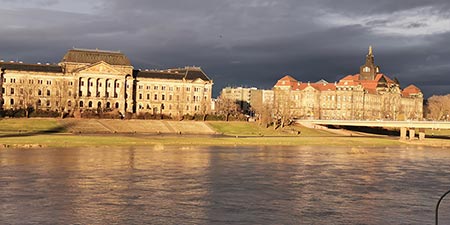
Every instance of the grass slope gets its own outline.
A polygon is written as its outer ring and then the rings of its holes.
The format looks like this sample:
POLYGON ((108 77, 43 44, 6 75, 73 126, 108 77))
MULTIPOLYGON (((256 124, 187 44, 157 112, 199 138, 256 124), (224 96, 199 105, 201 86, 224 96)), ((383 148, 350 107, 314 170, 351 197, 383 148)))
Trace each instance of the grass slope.
POLYGON ((262 127, 255 123, 243 122, 232 122, 216 121, 211 122, 207 122, 211 127, 219 133, 226 135, 235 136, 298 136, 297 131, 299 131, 300 136, 335 136, 335 134, 322 130, 311 129, 301 126, 291 126, 280 129, 274 130, 273 127, 266 128, 262 127))
MULTIPOLYGON (((227 137, 198 136, 184 136, 178 135, 166 136, 120 135, 77 135, 65 133, 58 119, 5 119, 0 121, 0 147, 22 147, 26 145, 53 147, 75 147, 128 146, 170 145, 189 146, 282 146, 333 146, 366 147, 395 146, 409 144, 408 142, 400 142, 394 139, 374 137, 352 137, 338 136, 327 131, 311 129, 299 126, 289 127, 283 129, 263 128, 254 123, 240 122, 207 122, 207 124, 218 132, 229 136, 227 137), (301 131, 299 136, 296 131, 301 131)), ((450 140, 431 140, 427 139, 425 143, 432 146, 450 146, 450 140)), ((415 144, 421 142, 409 142, 415 144)))

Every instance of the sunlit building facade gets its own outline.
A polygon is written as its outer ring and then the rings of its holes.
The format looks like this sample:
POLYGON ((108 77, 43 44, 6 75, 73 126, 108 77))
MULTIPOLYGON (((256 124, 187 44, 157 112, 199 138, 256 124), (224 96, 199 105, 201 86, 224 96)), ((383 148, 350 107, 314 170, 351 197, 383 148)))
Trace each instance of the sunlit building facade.
POLYGON ((164 114, 174 116, 189 114, 209 113, 211 106, 211 97, 213 81, 198 67, 189 67, 160 70, 135 70, 127 56, 117 51, 109 51, 85 49, 71 49, 65 55, 59 64, 27 64, 20 62, 0 62, 1 74, 1 108, 6 109, 32 108, 37 109, 68 112, 90 110, 116 110, 122 113, 141 113, 164 114))
POLYGON ((326 119, 376 119, 395 120, 422 119, 423 115, 423 95, 420 89, 413 85, 401 89, 399 83, 380 72, 380 67, 374 64, 374 58, 371 46, 367 55, 365 64, 361 66, 359 74, 349 75, 334 83, 329 83, 323 80, 314 83, 308 82, 300 82, 290 76, 286 76, 280 79, 273 88, 274 94, 274 111, 290 117, 301 118, 326 119))

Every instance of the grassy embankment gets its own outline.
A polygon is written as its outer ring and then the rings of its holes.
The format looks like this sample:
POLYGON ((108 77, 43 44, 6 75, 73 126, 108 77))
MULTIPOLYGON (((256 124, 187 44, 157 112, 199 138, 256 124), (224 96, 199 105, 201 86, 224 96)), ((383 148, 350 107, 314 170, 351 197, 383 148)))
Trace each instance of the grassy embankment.
POLYGON ((296 146, 375 146, 394 146, 406 144, 393 139, 374 137, 357 137, 339 136, 323 130, 316 130, 303 127, 290 127, 283 129, 263 128, 254 123, 240 122, 207 122, 207 124, 219 133, 226 135, 218 137, 202 136, 182 136, 178 135, 164 136, 160 135, 148 136, 138 134, 134 135, 105 134, 103 135, 74 135, 65 131, 58 119, 4 119, 0 121, 0 146, 21 147, 29 145, 36 146, 54 147, 115 146, 136 146, 159 145, 194 145, 247 146, 264 145, 271 146, 275 145, 296 146))

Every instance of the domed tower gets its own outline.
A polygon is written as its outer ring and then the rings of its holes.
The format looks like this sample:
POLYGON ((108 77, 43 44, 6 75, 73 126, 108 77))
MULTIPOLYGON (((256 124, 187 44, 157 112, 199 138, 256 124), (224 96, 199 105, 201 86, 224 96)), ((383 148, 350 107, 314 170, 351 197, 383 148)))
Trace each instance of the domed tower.
POLYGON ((367 56, 366 54, 366 59, 365 64, 360 67, 360 80, 374 80, 376 76, 376 74, 380 72, 379 68, 374 62, 374 58, 372 50, 372 46, 369 46, 369 50, 367 56))

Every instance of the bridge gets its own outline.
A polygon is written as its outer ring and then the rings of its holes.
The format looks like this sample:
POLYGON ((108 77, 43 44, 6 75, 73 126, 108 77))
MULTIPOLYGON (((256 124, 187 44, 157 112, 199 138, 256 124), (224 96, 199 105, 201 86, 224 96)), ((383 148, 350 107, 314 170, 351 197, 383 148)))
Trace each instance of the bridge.
POLYGON ((400 130, 400 139, 407 139, 407 130, 409 130, 409 138, 414 140, 415 134, 415 129, 419 129, 419 140, 425 139, 425 129, 450 129, 450 122, 438 121, 382 121, 360 120, 300 120, 295 120, 295 122, 300 124, 305 123, 320 125, 348 126, 367 127, 397 128, 401 129, 400 130))

